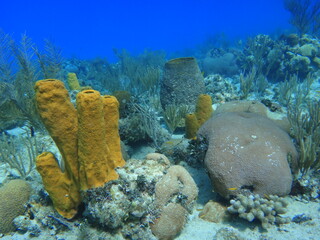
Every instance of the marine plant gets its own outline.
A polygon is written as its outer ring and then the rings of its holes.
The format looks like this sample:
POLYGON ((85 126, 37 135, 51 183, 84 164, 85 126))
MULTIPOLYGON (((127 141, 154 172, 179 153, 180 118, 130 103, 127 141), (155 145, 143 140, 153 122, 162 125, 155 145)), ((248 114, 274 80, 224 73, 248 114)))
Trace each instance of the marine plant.
POLYGON ((109 93, 120 90, 127 90, 127 86, 124 79, 121 75, 120 69, 118 65, 109 63, 106 59, 100 58, 96 58, 91 60, 80 61, 76 59, 71 59, 71 63, 78 67, 76 72, 78 79, 84 79, 87 81, 94 81, 95 85, 99 84, 109 93))
POLYGON ((184 119, 186 115, 192 111, 192 106, 191 106, 184 104, 179 105, 175 104, 170 104, 169 106, 168 104, 163 112, 163 116, 167 126, 170 132, 173 133, 179 125, 184 125, 184 119))
POLYGON ((260 96, 258 97, 262 97, 266 90, 269 84, 266 76, 265 76, 261 74, 259 75, 255 78, 254 85, 254 91, 260 96))
POLYGON ((153 88, 157 88, 159 84, 161 70, 164 64, 165 60, 165 54, 162 52, 158 52, 146 51, 136 57, 131 56, 125 49, 121 50, 114 49, 114 53, 119 59, 120 72, 121 76, 126 78, 127 84, 127 89, 121 89, 124 90, 129 90, 133 95, 138 95, 153 88))
POLYGON ((291 125, 292 134, 296 141, 298 152, 299 152, 298 169, 303 175, 307 174, 311 170, 316 170, 320 169, 320 107, 320 101, 315 101, 309 100, 305 103, 298 100, 294 100, 296 101, 292 101, 288 107, 288 119, 291 125))
POLYGON ((141 98, 139 103, 135 102, 130 103, 130 104, 140 120, 140 129, 142 129, 145 134, 151 139, 154 147, 158 149, 159 149, 163 142, 167 140, 169 136, 165 129, 161 126, 157 112, 153 106, 148 102, 142 99, 141 98))
POLYGON ((284 0, 284 5, 285 9, 289 11, 291 15, 290 22, 297 29, 299 34, 302 35, 306 33, 310 33, 314 35, 315 35, 319 34, 320 26, 320 2, 315 0, 284 0))
POLYGON ((293 75, 288 79, 286 79, 278 84, 278 101, 284 105, 284 106, 288 106, 288 105, 292 99, 293 94, 297 91, 298 81, 297 75, 293 75))
POLYGON ((62 70, 62 61, 63 61, 61 49, 55 45, 50 41, 46 39, 44 41, 44 50, 43 52, 39 50, 36 46, 33 48, 34 52, 37 57, 37 61, 41 69, 42 74, 42 78, 48 79, 51 78, 56 78, 61 79, 63 78, 61 68, 62 70))
POLYGON ((129 113, 128 108, 128 103, 129 103, 131 98, 131 94, 127 91, 120 90, 119 92, 119 90, 112 93, 112 95, 116 97, 119 103, 119 107, 120 115, 121 118, 124 117, 129 113))
POLYGON ((9 34, 6 34, 0 30, 0 76, 0 80, 6 82, 12 82, 14 79, 13 68, 12 68, 14 60, 10 46, 11 38, 9 34))
POLYGON ((109 93, 117 91, 128 91, 132 95, 138 95, 146 91, 148 91, 158 87, 162 66, 163 68, 165 54, 163 52, 153 51, 145 51, 141 54, 137 56, 132 56, 127 50, 123 49, 122 50, 114 49, 114 53, 118 59, 118 63, 111 63, 102 58, 97 58, 87 61, 81 61, 74 59, 70 60, 71 65, 77 66, 75 70, 73 70, 77 75, 79 79, 83 79, 86 81, 90 81, 95 83, 95 85, 100 85, 103 90, 109 93))
POLYGON ((10 106, 14 107, 15 111, 11 111, 11 108, 6 109, 2 109, 3 113, 0 118, 5 122, 13 119, 20 120, 24 122, 28 122, 37 129, 42 129, 43 127, 36 109, 34 99, 34 94, 33 85, 37 79, 47 76, 53 76, 57 77, 61 71, 61 51, 48 41, 46 41, 44 53, 38 50, 38 49, 29 37, 25 34, 22 35, 20 42, 16 42, 12 40, 11 36, 0 31, 0 81, 4 82, 1 86, 6 88, 11 94, 7 98, 6 102, 10 102, 10 106))
POLYGON ((247 98, 249 94, 253 89, 254 84, 257 73, 257 70, 254 66, 248 74, 241 73, 239 77, 240 83, 240 89, 242 93, 242 99, 247 99, 247 98))
POLYGON ((9 172, 16 172, 20 177, 25 178, 28 176, 35 167, 35 159, 38 153, 43 150, 43 146, 38 140, 36 135, 32 135, 32 130, 28 131, 25 131, 25 135, 17 136, 8 135, 3 132, 1 136, 0 145, 0 162, 8 164, 10 168, 9 172))
POLYGON ((252 71, 252 68, 255 67, 258 74, 263 73, 264 73, 265 69, 266 61, 268 54, 274 43, 270 37, 269 36, 260 34, 253 38, 248 38, 247 43, 247 45, 244 51, 248 53, 252 56, 251 59, 250 64, 247 64, 247 68, 244 69, 245 73, 246 72, 252 71))
POLYGON ((34 100, 34 96, 33 83, 37 80, 39 76, 39 72, 36 67, 34 57, 34 45, 30 38, 23 34, 19 45, 12 41, 11 44, 11 48, 14 56, 17 61, 18 69, 17 73, 15 75, 15 79, 13 83, 16 94, 16 98, 15 99, 19 108, 23 115, 31 124, 37 128, 41 128, 42 126, 39 116, 37 112, 34 100))
POLYGON ((309 73, 306 78, 301 81, 297 74, 294 74, 289 77, 289 79, 285 79, 285 81, 279 83, 278 86, 278 101, 286 106, 291 105, 289 104, 293 101, 295 102, 299 105, 307 102, 309 97, 310 89, 311 91, 311 86, 314 80, 314 75, 309 73))

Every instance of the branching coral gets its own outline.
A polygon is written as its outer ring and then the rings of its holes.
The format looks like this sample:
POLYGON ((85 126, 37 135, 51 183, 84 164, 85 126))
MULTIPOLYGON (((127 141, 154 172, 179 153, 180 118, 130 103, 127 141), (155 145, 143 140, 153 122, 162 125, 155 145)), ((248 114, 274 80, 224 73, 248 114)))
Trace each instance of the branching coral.
POLYGON ((240 214, 238 216, 251 222, 255 219, 257 219, 262 223, 262 227, 265 229, 269 228, 273 224, 282 224, 290 222, 290 218, 282 217, 280 214, 286 213, 286 208, 288 204, 284 199, 274 195, 269 195, 264 198, 257 195, 252 195, 246 196, 241 194, 236 197, 237 198, 230 201, 231 205, 227 210, 231 213, 240 214))

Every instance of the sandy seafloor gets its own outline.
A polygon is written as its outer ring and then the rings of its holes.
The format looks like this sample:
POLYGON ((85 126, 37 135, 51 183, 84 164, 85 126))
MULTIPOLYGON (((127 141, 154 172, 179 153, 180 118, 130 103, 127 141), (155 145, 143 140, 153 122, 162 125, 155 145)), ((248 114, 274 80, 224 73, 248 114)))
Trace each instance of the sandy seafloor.
POLYGON ((215 197, 215 195, 212 190, 209 178, 203 170, 196 170, 191 172, 200 190, 196 208, 190 216, 188 222, 180 235, 175 239, 182 240, 190 239, 207 240, 213 240, 215 235, 219 229, 227 227, 236 230, 243 239, 276 240, 288 239, 293 240, 303 239, 308 240, 320 240, 320 202, 310 202, 306 203, 295 200, 291 196, 286 197, 289 203, 286 214, 281 215, 292 218, 295 216, 303 214, 312 218, 312 220, 304 223, 298 224, 293 222, 279 226, 273 225, 267 230, 262 229, 259 222, 250 223, 247 221, 236 217, 233 222, 217 223, 213 223, 203 220, 198 217, 199 213, 196 209, 202 208, 204 203, 215 197))

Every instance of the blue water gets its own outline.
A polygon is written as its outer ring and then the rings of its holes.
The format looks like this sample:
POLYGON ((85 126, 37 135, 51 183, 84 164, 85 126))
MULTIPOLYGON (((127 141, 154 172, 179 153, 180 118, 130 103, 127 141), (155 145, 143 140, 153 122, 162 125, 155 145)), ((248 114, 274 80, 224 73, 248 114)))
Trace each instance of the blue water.
POLYGON ((290 31, 291 27, 288 22, 289 14, 284 8, 281 0, 231 0, 227 1, 207 0, 184 0, 172 1, 164 0, 160 1, 146 0, 125 1, 81 0, 75 1, 59 0, 55 1, 41 0, 1 0, 0 28, 6 33, 12 34, 17 41, 22 33, 26 33, 40 47, 44 39, 49 39, 61 48, 65 57, 74 57, 85 58, 104 57, 111 61, 115 60, 113 48, 126 49, 133 54, 141 53, 144 49, 157 50, 164 50, 169 53, 195 47, 204 42, 208 37, 218 34, 223 34, 228 41, 233 42, 262 33, 276 36, 285 31, 290 31))

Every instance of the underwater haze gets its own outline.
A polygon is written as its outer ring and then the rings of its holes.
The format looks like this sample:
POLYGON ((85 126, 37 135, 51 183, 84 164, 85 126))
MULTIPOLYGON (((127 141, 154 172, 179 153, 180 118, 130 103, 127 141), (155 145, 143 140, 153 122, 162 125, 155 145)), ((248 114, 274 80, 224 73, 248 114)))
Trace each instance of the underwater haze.
POLYGON ((77 240, 211 240, 215 239, 260 240, 320 240, 320 0, 170 0, 155 1, 59 0, 1 0, 0 27, 0 240, 49 240, 54 239, 77 240))
POLYGON ((144 0, 128 1, 105 1, 101 0, 85 1, 66 1, 15 0, 11 1, 1 1, 0 28, 6 33, 13 34, 14 38, 19 40, 22 33, 26 33, 39 47, 44 39, 48 39, 61 48, 65 57, 73 56, 83 58, 105 57, 110 61, 115 60, 113 49, 126 49, 133 54, 141 53, 144 49, 157 50, 163 50, 169 53, 195 47, 214 35, 222 34, 231 42, 241 39, 245 40, 249 36, 253 37, 258 34, 276 34, 291 27, 288 23, 289 13, 284 9, 282 0, 257 0, 253 1, 249 0, 238 1, 234 0, 224 1, 210 0, 148 1, 144 0))

